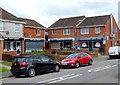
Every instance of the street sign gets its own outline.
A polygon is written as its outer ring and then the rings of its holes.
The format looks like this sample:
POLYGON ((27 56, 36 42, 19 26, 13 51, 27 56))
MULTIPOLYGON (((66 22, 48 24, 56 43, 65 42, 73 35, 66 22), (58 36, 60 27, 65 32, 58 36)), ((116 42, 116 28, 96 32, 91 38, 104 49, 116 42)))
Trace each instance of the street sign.
POLYGON ((117 32, 117 28, 113 28, 113 32, 117 32))

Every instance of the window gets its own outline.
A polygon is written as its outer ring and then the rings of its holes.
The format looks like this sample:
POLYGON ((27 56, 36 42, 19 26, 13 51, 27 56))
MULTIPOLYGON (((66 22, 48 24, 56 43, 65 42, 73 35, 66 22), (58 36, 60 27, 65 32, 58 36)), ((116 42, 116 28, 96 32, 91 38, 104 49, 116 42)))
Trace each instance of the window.
POLYGON ((15 24, 15 32, 19 32, 20 30, 20 25, 19 24, 15 24))
POLYGON ((56 35, 56 30, 52 30, 52 35, 56 35))
POLYGON ((39 37, 40 33, 40 29, 36 29, 36 35, 38 35, 39 37))
POLYGON ((50 60, 51 59, 45 56, 42 56, 41 59, 43 62, 49 62, 50 60))
POLYGON ((6 31, 7 26, 6 22, 0 22, 0 31, 6 31))
POLYGON ((98 34, 100 33, 100 27, 96 27, 95 29, 95 33, 98 34))
POLYGON ((81 34, 89 34, 89 28, 81 28, 81 34))
POLYGON ((64 29, 64 35, 70 35, 70 29, 64 29))

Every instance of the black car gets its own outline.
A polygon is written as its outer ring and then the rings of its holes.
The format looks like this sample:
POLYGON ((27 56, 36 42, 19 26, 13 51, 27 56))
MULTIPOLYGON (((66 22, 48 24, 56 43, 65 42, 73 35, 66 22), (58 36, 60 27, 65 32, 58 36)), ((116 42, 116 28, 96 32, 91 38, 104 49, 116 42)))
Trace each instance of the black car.
POLYGON ((32 77, 36 75, 37 73, 42 72, 52 71, 59 72, 60 68, 60 66, 59 62, 56 61, 52 59, 47 56, 34 55, 31 55, 27 56, 23 56, 25 57, 18 56, 20 57, 15 57, 12 63, 11 70, 11 74, 12 72, 13 76, 19 77, 21 75, 26 74, 28 76, 32 77))

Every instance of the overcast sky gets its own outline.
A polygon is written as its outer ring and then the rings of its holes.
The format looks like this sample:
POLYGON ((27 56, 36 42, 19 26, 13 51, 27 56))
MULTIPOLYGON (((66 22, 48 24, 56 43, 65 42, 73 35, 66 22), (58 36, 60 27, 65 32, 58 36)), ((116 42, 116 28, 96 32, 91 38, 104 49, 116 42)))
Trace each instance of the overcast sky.
POLYGON ((0 7, 1 7, 14 15, 18 17, 25 18, 33 19, 40 23, 44 26, 47 27, 54 23, 54 22, 60 18, 67 17, 71 17, 80 16, 84 15, 88 17, 91 16, 106 15, 110 15, 108 14, 112 13, 118 23, 117 19, 118 21, 118 4, 119 0, 0 0, 0 7))

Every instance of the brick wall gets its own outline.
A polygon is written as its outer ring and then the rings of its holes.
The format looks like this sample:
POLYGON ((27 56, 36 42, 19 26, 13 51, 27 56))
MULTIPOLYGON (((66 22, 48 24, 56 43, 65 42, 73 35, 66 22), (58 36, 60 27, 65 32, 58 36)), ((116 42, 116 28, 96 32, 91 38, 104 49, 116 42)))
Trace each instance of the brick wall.
POLYGON ((3 42, 5 41, 1 40, 0 41, 0 60, 2 60, 2 56, 4 43, 3 42))
POLYGON ((44 29, 40 29, 40 35, 38 37, 36 34, 36 28, 23 28, 23 34, 25 38, 40 38, 44 38, 44 29), (30 36, 31 36, 32 37, 30 37, 30 36))
MULTIPOLYGON (((63 34, 63 29, 65 29, 65 28, 61 28, 61 29, 55 29, 56 30, 56 35, 52 35, 52 29, 50 29, 48 30, 48 36, 49 38, 70 38, 70 37, 74 37, 74 29, 73 28, 69 28, 70 29, 70 35, 65 35, 63 34)), ((67 28, 66 29, 67 29, 67 28)))

